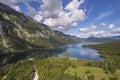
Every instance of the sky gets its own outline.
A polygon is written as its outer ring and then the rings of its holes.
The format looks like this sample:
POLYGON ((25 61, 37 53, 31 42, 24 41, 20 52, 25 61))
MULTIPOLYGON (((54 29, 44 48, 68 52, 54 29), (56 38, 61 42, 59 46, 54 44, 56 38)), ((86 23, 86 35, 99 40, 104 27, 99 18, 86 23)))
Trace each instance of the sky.
POLYGON ((39 22, 47 25, 52 29, 54 30, 61 31, 67 34, 74 35, 81 38, 96 37, 105 37, 116 36, 120 36, 120 0, 0 0, 0 2, 4 3, 8 5, 17 11, 18 11, 25 14, 25 15, 29 16, 39 22))

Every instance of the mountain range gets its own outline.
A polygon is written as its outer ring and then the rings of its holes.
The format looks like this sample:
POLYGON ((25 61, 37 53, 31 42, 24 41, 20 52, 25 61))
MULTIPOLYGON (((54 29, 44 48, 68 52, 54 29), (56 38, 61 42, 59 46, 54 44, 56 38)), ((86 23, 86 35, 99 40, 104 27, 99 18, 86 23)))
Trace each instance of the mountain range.
POLYGON ((102 38, 94 37, 82 38, 78 38, 81 40, 79 41, 86 42, 107 42, 116 40, 120 40, 120 36, 112 36, 110 37, 100 37, 102 38))
POLYGON ((0 3, 0 51, 1 53, 8 52, 18 52, 27 50, 32 49, 40 48, 41 49, 52 49, 56 47, 72 43, 74 43, 78 40, 77 39, 76 37, 67 35, 61 32, 55 31, 54 31, 51 29, 46 25, 42 24, 27 16, 22 13, 16 11, 10 7, 2 3, 0 3))

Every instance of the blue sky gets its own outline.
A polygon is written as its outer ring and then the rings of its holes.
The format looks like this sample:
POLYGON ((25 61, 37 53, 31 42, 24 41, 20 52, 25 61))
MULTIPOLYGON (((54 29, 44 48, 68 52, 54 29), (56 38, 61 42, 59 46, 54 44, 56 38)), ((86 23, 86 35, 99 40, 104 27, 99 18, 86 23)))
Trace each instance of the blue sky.
POLYGON ((25 14, 31 17, 41 23, 43 23, 49 26, 51 29, 61 31, 67 34, 75 35, 75 36, 83 38, 90 37, 103 37, 116 36, 120 35, 120 0, 7 0, 9 1, 4 0, 0 0, 0 2, 2 2, 10 6, 16 10, 25 14))

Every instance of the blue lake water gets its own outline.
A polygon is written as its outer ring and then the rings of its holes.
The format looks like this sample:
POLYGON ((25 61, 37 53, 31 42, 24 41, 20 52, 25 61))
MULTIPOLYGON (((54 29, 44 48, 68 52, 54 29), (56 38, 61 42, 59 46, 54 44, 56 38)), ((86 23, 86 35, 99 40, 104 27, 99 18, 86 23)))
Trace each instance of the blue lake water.
POLYGON ((67 46, 66 49, 66 50, 59 54, 54 55, 54 57, 59 58, 65 57, 79 59, 91 60, 96 61, 102 61, 103 59, 103 58, 99 56, 98 51, 90 48, 81 47, 84 45, 93 44, 97 44, 95 43, 79 43, 81 44, 76 44, 67 46))

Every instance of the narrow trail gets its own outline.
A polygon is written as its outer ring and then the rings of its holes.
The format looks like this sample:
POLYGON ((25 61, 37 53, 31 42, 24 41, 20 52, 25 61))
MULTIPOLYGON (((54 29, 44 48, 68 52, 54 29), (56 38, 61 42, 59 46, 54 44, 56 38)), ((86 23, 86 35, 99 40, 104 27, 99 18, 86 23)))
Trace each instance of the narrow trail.
POLYGON ((35 75, 33 80, 41 80, 40 75, 39 69, 37 65, 35 63, 34 65, 35 71, 35 75))
POLYGON ((35 74, 35 75, 33 80, 39 80, 39 77, 36 71, 35 74))

